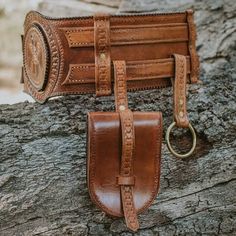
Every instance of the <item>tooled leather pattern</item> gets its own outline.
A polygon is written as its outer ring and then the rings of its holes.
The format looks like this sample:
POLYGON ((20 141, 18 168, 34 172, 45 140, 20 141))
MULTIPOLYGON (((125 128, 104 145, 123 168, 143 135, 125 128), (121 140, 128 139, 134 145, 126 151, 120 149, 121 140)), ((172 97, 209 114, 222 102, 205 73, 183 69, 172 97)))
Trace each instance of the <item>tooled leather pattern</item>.
MULTIPOLYGON (((93 202, 101 209, 109 215, 117 217, 122 217, 124 213, 118 212, 113 210, 113 208, 109 207, 101 201, 97 194, 97 179, 96 175, 97 167, 100 163, 100 158, 97 158, 96 148, 98 143, 96 142, 100 140, 97 134, 98 134, 94 125, 97 122, 93 115, 89 115, 88 127, 90 127, 88 132, 89 148, 90 152, 88 156, 87 174, 89 186, 89 190, 90 196, 93 202)), ((156 137, 152 140, 157 146, 155 149, 155 155, 154 153, 152 168, 155 168, 155 173, 152 177, 151 191, 151 195, 141 207, 137 209, 137 214, 144 211, 151 205, 155 198, 159 189, 160 177, 160 165, 161 151, 162 129, 162 118, 161 113, 157 113, 158 117, 156 121, 155 130, 156 137)), ((119 184, 118 181, 122 178, 118 177, 115 184, 119 184)), ((132 186, 135 182, 135 179, 132 184, 132 186)))
MULTIPOLYGON (((115 95, 116 111, 119 111, 121 127, 122 135, 122 149, 121 166, 120 175, 123 177, 133 177, 133 159, 134 153, 135 139, 133 119, 133 114, 128 108, 127 96, 126 73, 126 68, 125 61, 114 61, 114 91, 115 95)), ((139 227, 139 225, 137 217, 137 213, 134 205, 133 192, 133 185, 121 185, 121 195, 123 210, 127 227, 134 231, 136 231, 139 227)))
POLYGON ((175 62, 175 71, 174 92, 174 118, 177 126, 185 128, 189 126, 189 122, 187 114, 186 101, 186 84, 187 80, 186 63, 186 57, 182 55, 174 54, 175 62))
MULTIPOLYGON (((67 47, 61 33, 61 29, 68 26, 73 27, 92 27, 94 22, 93 17, 79 18, 81 17, 63 18, 55 20, 50 18, 47 18, 36 12, 32 12, 27 15, 25 22, 25 33, 33 23, 41 27, 49 45, 50 53, 50 66, 49 71, 43 91, 38 92, 30 81, 26 74, 24 68, 23 78, 25 85, 25 91, 33 96, 38 102, 45 102, 49 97, 61 95, 95 93, 95 79, 91 85, 86 83, 80 84, 71 84, 69 85, 63 84, 67 75, 67 71, 64 69, 68 67, 68 61, 64 60, 65 56, 67 59, 67 53, 72 53, 67 51, 67 47)), ((156 15, 158 18, 158 24, 169 22, 170 24, 181 21, 184 13, 175 13, 167 14, 169 13, 159 14, 137 16, 111 17, 111 23, 115 25, 134 25, 142 24, 146 22, 150 24, 157 24, 156 15)), ((165 87, 170 85, 170 79, 162 78, 163 74, 160 74, 160 78, 136 81, 128 81, 128 90, 132 91, 165 87)), ((192 37, 192 32, 195 32, 194 23, 189 26, 189 41, 192 37)), ((195 56, 191 56, 191 67, 193 65, 193 69, 191 68, 191 72, 196 67, 194 61, 198 61, 195 56)), ((192 47, 189 46, 189 51, 196 55, 194 41, 192 41, 192 47)), ((82 60, 80 61, 83 63, 86 61, 82 60)), ((92 55, 89 52, 88 55, 92 55)))
POLYGON ((41 90, 45 84, 45 80, 48 75, 49 59, 49 54, 45 39, 39 27, 35 26, 32 26, 28 31, 24 40, 24 58, 25 70, 28 77, 31 83, 35 86, 37 90, 41 90))
POLYGON ((116 111, 118 111, 120 106, 124 106, 124 108, 128 108, 127 92, 126 73, 126 65, 125 61, 115 61, 113 62, 114 68, 114 89, 115 101, 116 111))
MULTIPOLYGON (((135 136, 134 131, 133 120, 133 116, 132 112, 128 109, 127 110, 121 111, 120 110, 120 115, 122 135, 122 151, 121 166, 121 170, 120 172, 121 176, 130 177, 134 176, 133 175, 133 160, 135 140, 134 138, 135 136)), ((137 217, 137 213, 135 209, 133 195, 133 186, 127 185, 121 185, 121 193, 123 209, 126 223, 128 228, 129 228, 134 231, 136 231, 139 227, 139 225, 137 217)))
MULTIPOLYGON (((171 32, 176 30, 176 26, 172 24, 161 24, 143 25, 142 29, 143 33, 140 33, 140 29, 138 27, 134 28, 128 28, 128 29, 121 26, 118 28, 111 27, 111 46, 118 45, 131 45, 135 44, 156 43, 163 43, 171 41, 172 42, 183 42, 188 40, 188 34, 184 34, 187 29, 187 25, 184 23, 178 26, 178 28, 181 32, 177 37, 173 38, 171 32), (156 37, 157 34, 160 37, 156 37), (124 29, 126 30, 124 34, 124 29)), ((94 34, 93 29, 89 27, 85 28, 77 27, 71 27, 63 29, 67 38, 69 47, 73 48, 76 47, 86 47, 90 46, 90 47, 94 45, 94 40, 91 36, 94 34), (87 35, 87 40, 82 36, 85 34, 87 35)))
POLYGON ((110 27, 109 16, 107 15, 95 15, 94 18, 94 31, 95 53, 95 75, 96 95, 99 96, 110 95, 111 93, 111 73, 110 44, 110 27))
MULTIPOLYGON (((25 72, 26 65, 24 60, 24 69, 23 73, 24 81, 25 91, 31 95, 39 102, 45 102, 50 96, 51 95, 56 84, 59 80, 59 79, 61 75, 57 72, 60 71, 60 64, 63 68, 64 61, 63 56, 62 44, 59 48, 57 42, 57 41, 52 29, 49 24, 45 22, 45 18, 44 20, 39 13, 32 12, 27 15, 24 25, 25 31, 27 33, 29 29, 34 26, 34 23, 41 27, 46 33, 47 37, 47 41, 49 45, 50 51, 50 62, 51 66, 50 71, 48 74, 48 78, 46 78, 46 82, 47 82, 43 91, 37 91, 37 90, 28 77, 25 72)), ((23 56, 25 57, 26 46, 24 42, 23 49, 23 56)))

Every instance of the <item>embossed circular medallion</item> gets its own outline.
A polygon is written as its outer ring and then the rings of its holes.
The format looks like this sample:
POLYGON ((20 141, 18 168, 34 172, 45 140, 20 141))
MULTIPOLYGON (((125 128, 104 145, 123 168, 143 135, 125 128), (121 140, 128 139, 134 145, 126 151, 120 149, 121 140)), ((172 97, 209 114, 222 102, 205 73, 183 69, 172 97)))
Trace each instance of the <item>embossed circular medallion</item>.
POLYGON ((48 56, 48 48, 47 43, 42 33, 38 27, 34 25, 28 30, 24 40, 24 61, 26 73, 30 81, 35 88, 39 91, 44 89, 45 84, 48 74, 49 57, 48 56))

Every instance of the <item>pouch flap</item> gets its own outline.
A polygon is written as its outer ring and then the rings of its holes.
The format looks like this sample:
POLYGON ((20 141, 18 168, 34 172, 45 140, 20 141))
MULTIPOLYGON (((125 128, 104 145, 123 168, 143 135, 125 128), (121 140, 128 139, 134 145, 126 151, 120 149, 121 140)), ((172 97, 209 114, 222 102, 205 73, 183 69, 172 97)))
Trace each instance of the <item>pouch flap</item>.
MULTIPOLYGON (((120 188, 118 184, 118 177, 120 173, 122 139, 121 134, 121 129, 119 115, 117 112, 92 112, 88 114, 88 131, 87 142, 88 140, 87 178, 89 191, 92 201, 103 211, 112 216, 123 216, 120 188)), ((135 135, 135 145, 133 165, 134 175, 134 182, 133 191, 135 208, 138 213, 149 207, 156 196, 159 188, 160 172, 161 147, 162 135, 162 115, 158 112, 134 112, 133 114, 135 135)))

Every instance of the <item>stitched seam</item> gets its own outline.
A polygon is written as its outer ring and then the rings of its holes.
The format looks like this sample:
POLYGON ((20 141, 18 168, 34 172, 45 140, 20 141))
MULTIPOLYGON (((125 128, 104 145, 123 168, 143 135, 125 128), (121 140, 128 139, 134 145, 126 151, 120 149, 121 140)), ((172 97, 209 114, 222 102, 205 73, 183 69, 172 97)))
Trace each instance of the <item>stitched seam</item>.
MULTIPOLYGON (((111 42, 111 45, 122 45, 127 43, 129 44, 133 44, 150 43, 165 43, 180 42, 184 42, 188 41, 188 38, 183 38, 165 39, 135 39, 135 40, 131 38, 127 38, 123 40, 116 40, 111 42)), ((72 42, 72 39, 70 39, 70 45, 76 46, 85 45, 94 46, 94 42, 72 42)))
MULTIPOLYGON (((155 199, 155 195, 156 196, 159 189, 160 177, 160 170, 161 150, 162 129, 162 117, 160 112, 158 112, 158 120, 159 122, 157 128, 158 134, 156 137, 156 142, 158 145, 156 149, 160 152, 156 151, 156 158, 154 158, 155 174, 154 178, 153 179, 153 190, 151 196, 150 194, 150 199, 144 206, 137 210, 137 214, 142 212, 150 206, 155 199)), ((91 187, 89 188, 90 190, 90 194, 91 198, 94 202, 96 204, 100 207, 101 210, 106 210, 107 214, 120 217, 123 215, 121 214, 119 215, 108 208, 102 203, 101 203, 96 194, 94 190, 94 177, 89 183, 91 187)), ((96 164, 95 157, 96 156, 91 155, 90 158, 90 164, 92 160, 94 163, 91 167, 91 163, 90 165, 90 171, 94 173, 95 176, 95 172, 94 168, 96 164)), ((91 149, 92 153, 96 153, 95 145, 92 141, 91 144, 91 149)), ((92 132, 92 139, 95 140, 95 134, 96 133, 92 132)))
MULTIPOLYGON (((57 45, 54 38, 53 37, 53 33, 51 27, 43 21, 43 20, 39 15, 31 14, 33 15, 29 15, 25 24, 25 28, 28 29, 32 26, 31 22, 35 20, 36 21, 43 26, 44 29, 47 33, 48 38, 48 42, 50 46, 50 50, 52 50, 51 55, 51 59, 50 57, 52 67, 47 79, 49 83, 47 83, 44 91, 42 91, 38 92, 31 83, 30 80, 26 74, 25 78, 26 76, 25 82, 25 86, 30 93, 36 100, 41 102, 46 100, 50 95, 53 91, 54 87, 59 80, 59 78, 57 78, 57 74, 59 66, 59 54, 57 45)), ((61 64, 63 67, 64 59, 63 55, 64 55, 63 49, 60 44, 60 49, 59 47, 60 53, 61 64)), ((25 46, 24 44, 24 48, 23 53, 25 50, 25 46)), ((59 73, 59 77, 61 75, 60 71, 59 73)))
POLYGON ((92 134, 91 138, 92 138, 90 145, 91 145, 90 164, 89 162, 90 168, 89 179, 89 183, 90 187, 89 188, 88 187, 91 198, 97 206, 99 206, 102 211, 104 211, 105 210, 108 214, 121 217, 123 215, 116 215, 118 214, 108 208, 102 203, 101 202, 97 196, 94 190, 95 179, 95 175, 96 171, 95 172, 96 166, 96 157, 95 159, 96 153, 96 146, 95 144, 96 130, 94 126, 94 121, 91 116, 92 130, 91 129, 92 134))
POLYGON ((185 57, 181 55, 175 54, 175 60, 176 66, 175 64, 176 75, 174 89, 174 100, 175 98, 174 105, 174 112, 177 124, 178 125, 179 125, 183 124, 189 120, 187 120, 186 101, 186 84, 185 65, 185 57), (178 114, 181 112, 183 112, 183 116, 182 117, 178 114), (180 100, 182 100, 183 101, 181 105, 180 100))
POLYGON ((160 173, 161 155, 162 137, 162 116, 160 112, 156 113, 158 114, 158 123, 156 127, 156 134, 157 132, 156 139, 157 146, 156 151, 156 155, 154 159, 155 174, 153 178, 153 186, 151 194, 150 199, 143 207, 139 209, 138 213, 140 213, 142 212, 150 206, 155 199, 159 190, 160 180, 160 173))
MULTIPOLYGON (((121 176, 132 176, 133 174, 133 162, 134 152, 133 154, 134 146, 134 139, 135 135, 134 132, 132 112, 128 110, 127 110, 123 112, 120 112, 120 119, 122 130, 122 148, 121 169, 121 176)), ((131 186, 123 186, 122 184, 121 189, 122 203, 124 215, 125 215, 125 219, 128 225, 133 225, 131 226, 136 227, 138 226, 137 215, 135 210, 133 194, 133 187, 131 186)))

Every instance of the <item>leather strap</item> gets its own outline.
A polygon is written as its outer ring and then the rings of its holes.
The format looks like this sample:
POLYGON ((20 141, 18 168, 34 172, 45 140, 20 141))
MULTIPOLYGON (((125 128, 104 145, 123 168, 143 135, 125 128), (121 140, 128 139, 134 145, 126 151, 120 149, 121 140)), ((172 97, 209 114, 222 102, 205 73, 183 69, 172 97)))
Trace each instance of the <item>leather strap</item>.
MULTIPOLYGON (((122 135, 122 149, 121 168, 120 175, 123 177, 133 177, 133 159, 135 140, 133 121, 133 113, 128 109, 124 111, 120 111, 120 116, 122 135)), ((139 227, 139 225, 137 217, 137 213, 134 205, 133 190, 133 185, 122 184, 121 187, 121 195, 124 214, 127 227, 133 231, 137 231, 139 227)))
POLYGON ((95 77, 96 95, 99 96, 110 95, 111 93, 111 68, 110 47, 110 24, 109 15, 100 15, 98 14, 94 16, 94 40, 95 44, 94 45, 95 49, 94 53, 95 57, 95 77))
POLYGON ((113 62, 114 68, 114 88, 115 104, 116 110, 117 112, 123 110, 128 109, 127 89, 126 72, 126 65, 125 61, 115 61, 113 62))
MULTIPOLYGON (((130 24, 127 28, 127 26, 123 24, 119 25, 114 25, 113 21, 110 28, 111 32, 111 36, 110 40, 112 46, 126 45, 130 45, 150 43, 165 43, 174 42, 179 43, 188 42, 188 25, 185 23, 180 23, 177 25, 173 24, 164 24, 160 22, 157 24, 130 24)), ((63 27, 62 30, 64 31, 70 48, 83 47, 93 47, 94 43, 93 32, 94 29, 91 27, 78 27, 72 26, 74 27, 63 27)))
POLYGON ((117 184, 120 185, 134 185, 135 183, 135 177, 133 176, 127 176, 129 177, 123 176, 118 176, 117 180, 117 184))
POLYGON ((121 196, 124 215, 127 227, 133 231, 137 231, 139 227, 138 219, 137 214, 134 203, 133 192, 134 179, 133 172, 133 162, 134 154, 135 138, 133 120, 133 113, 128 108, 127 96, 126 73, 126 67, 124 61, 114 61, 114 89, 115 97, 116 111, 119 112, 120 118, 122 138, 122 151, 121 164, 120 175, 118 178, 118 183, 121 189, 121 196))
POLYGON ((186 102, 186 93, 187 73, 187 66, 186 57, 182 55, 176 54, 174 54, 175 64, 175 78, 173 83, 173 87, 174 93, 173 92, 174 102, 174 118, 177 127, 185 128, 189 127, 189 121, 187 113, 186 102))
MULTIPOLYGON (((126 68, 127 82, 128 90, 136 88, 137 84, 139 87, 141 82, 141 88, 142 88, 148 85, 150 87, 161 87, 161 82, 164 78, 169 84, 169 78, 174 77, 174 68, 175 64, 174 62, 174 58, 167 58, 165 59, 146 60, 134 61, 126 61, 126 68)), ((83 88, 82 86, 86 84, 90 84, 94 87, 95 79, 94 81, 95 68, 95 64, 88 63, 84 64, 70 64, 69 69, 68 75, 62 85, 79 85, 79 88, 83 88)), ((187 72, 189 77, 190 71, 190 59, 187 55, 187 72)), ((111 74, 111 79, 113 82, 113 74, 111 74)))

